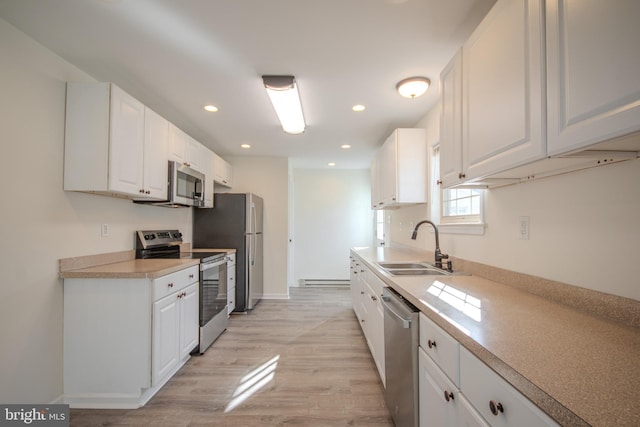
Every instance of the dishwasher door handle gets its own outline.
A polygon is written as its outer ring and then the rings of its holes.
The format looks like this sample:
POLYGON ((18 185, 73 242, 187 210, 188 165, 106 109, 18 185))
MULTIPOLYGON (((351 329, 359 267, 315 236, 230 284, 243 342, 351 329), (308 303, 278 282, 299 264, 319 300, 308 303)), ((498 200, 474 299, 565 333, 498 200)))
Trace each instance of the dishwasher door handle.
POLYGON ((410 319, 406 319, 396 312, 395 312, 391 306, 388 302, 391 298, 383 296, 382 298, 382 302, 384 306, 384 309, 395 316, 396 318, 402 322, 402 328, 407 329, 411 328, 411 321, 410 319))

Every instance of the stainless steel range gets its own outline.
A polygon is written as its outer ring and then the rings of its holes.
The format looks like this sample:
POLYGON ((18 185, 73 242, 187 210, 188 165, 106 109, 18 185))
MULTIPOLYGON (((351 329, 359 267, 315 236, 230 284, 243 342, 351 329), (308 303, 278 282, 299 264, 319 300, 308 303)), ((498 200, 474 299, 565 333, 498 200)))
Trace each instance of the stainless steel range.
POLYGON ((136 258, 140 259, 161 258, 187 258, 200 260, 199 299, 199 315, 200 333, 199 345, 193 351, 202 354, 226 329, 228 324, 227 303, 227 263, 226 252, 208 251, 181 252, 182 234, 177 230, 136 231, 136 258))

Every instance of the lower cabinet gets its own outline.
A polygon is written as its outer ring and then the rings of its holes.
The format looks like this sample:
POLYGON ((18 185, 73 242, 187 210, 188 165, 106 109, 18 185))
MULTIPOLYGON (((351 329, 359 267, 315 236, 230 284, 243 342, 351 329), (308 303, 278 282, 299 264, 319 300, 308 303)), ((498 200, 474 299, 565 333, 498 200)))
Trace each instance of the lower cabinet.
POLYGON ((351 267, 350 280, 351 292, 355 314, 358 319, 383 384, 386 384, 385 370, 384 337, 384 314, 381 302, 382 290, 384 286, 383 282, 357 257, 353 255, 351 257, 351 267))
POLYGON ((189 358, 191 350, 197 345, 199 337, 199 317, 198 266, 193 266, 155 279, 141 278, 64 278, 64 323, 63 402, 74 408, 137 408, 143 406, 189 358))
POLYGON ((419 394, 420 426, 462 426, 466 427, 479 426, 517 427, 558 426, 555 422, 465 348, 422 313, 420 317, 419 381, 419 394))
POLYGON ((177 291, 153 303, 152 342, 152 386, 161 384, 166 378, 180 363, 188 358, 191 351, 198 343, 199 338, 198 331, 198 284, 196 283, 177 291))

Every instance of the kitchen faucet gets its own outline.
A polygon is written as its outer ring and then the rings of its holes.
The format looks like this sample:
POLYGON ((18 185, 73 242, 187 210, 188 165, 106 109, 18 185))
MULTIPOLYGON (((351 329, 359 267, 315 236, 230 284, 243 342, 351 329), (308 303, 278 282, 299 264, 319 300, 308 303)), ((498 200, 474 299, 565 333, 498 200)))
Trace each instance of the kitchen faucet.
POLYGON ((432 222, 428 220, 424 220, 417 223, 415 227, 411 236, 411 240, 416 240, 417 236, 418 229, 422 224, 427 223, 431 225, 434 229, 435 235, 435 267, 439 268, 443 268, 442 261, 443 259, 447 259, 447 271, 452 272, 452 261, 448 260, 449 256, 448 254, 442 254, 439 244, 439 233, 436 225, 432 222))

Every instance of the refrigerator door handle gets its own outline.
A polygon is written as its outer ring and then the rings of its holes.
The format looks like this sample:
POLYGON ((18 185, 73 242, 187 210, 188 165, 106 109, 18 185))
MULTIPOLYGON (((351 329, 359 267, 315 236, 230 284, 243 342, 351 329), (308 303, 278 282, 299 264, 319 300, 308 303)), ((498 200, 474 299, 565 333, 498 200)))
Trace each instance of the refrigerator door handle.
POLYGON ((257 221, 256 216, 256 211, 255 204, 251 202, 251 232, 252 234, 251 239, 252 247, 250 251, 250 255, 251 265, 255 265, 256 238, 255 234, 256 234, 257 221))

